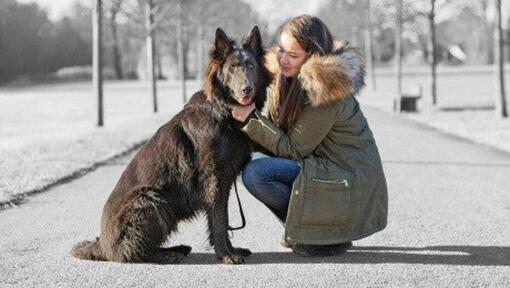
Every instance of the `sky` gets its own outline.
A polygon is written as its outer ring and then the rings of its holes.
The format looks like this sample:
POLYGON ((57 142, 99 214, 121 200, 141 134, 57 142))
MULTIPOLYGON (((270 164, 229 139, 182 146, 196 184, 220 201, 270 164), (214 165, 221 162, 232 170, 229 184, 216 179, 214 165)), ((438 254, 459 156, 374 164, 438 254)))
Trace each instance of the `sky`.
MULTIPOLYGON (((252 6, 253 9, 267 21, 269 31, 274 32, 282 22, 291 17, 303 14, 314 14, 324 5, 331 0, 281 0, 277 1, 271 0, 241 0, 244 2, 252 6)), ((56 21, 69 12, 70 8, 75 1, 79 1, 84 4, 92 7, 93 0, 16 0, 21 3, 28 3, 35 2, 47 10, 49 18, 56 21)), ((503 16, 506 20, 510 10, 510 1, 503 1, 503 16)), ((442 14, 448 14, 446 10, 438 11, 438 19, 445 15, 442 14)), ((440 1, 438 3, 448 1, 446 0, 440 1)), ((480 0, 468 0, 476 2, 480 0)))
MULTIPOLYGON (((269 29, 276 29, 280 23, 290 17, 306 13, 313 14, 318 11, 321 6, 330 0, 303 0, 299 1, 291 0, 281 0, 277 1, 271 0, 241 0, 251 5, 253 9, 265 19, 268 21, 269 29)), ((92 6, 93 0, 16 0, 21 3, 30 3, 35 2, 47 10, 50 19, 54 20, 58 20, 67 13, 74 2, 79 1, 89 6, 92 6)))
POLYGON ((286 19, 303 14, 314 14, 319 11, 320 8, 330 0, 302 0, 298 1, 294 0, 281 0, 277 1, 273 0, 243 0, 243 2, 247 3, 264 19, 268 22, 268 28, 270 32, 274 32, 286 19))

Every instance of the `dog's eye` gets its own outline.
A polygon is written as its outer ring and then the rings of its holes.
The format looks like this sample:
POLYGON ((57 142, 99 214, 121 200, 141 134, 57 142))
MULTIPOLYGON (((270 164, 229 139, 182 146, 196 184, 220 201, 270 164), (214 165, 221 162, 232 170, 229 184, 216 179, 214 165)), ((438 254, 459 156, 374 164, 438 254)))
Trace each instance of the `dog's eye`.
POLYGON ((233 65, 230 65, 229 69, 231 70, 235 70, 237 66, 236 64, 231 64, 233 65))

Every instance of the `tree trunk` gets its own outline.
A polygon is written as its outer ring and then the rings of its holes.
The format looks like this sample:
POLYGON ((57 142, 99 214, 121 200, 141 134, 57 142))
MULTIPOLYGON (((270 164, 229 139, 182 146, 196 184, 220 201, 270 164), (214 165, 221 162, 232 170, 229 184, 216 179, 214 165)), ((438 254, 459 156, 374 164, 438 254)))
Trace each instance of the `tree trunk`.
POLYGON ((435 105, 437 104, 437 75, 436 71, 437 69, 436 42, 436 38, 435 15, 435 4, 436 0, 431 0, 431 11, 429 15, 430 28, 431 36, 431 71, 432 81, 431 86, 432 104, 435 105))
POLYGON ((497 97, 496 102, 496 111, 499 116, 504 118, 508 118, 508 110, 505 92, 504 73, 504 56, 503 49, 504 45, 503 40, 502 17, 501 12, 501 0, 496 0, 496 18, 495 41, 495 59, 494 63, 497 68, 496 79, 496 93, 497 97))
POLYGON ((157 72, 157 78, 158 80, 162 80, 166 78, 164 76, 163 74, 162 61, 160 53, 158 51, 157 47, 155 47, 155 53, 157 72))
POLYGON ((153 0, 146 0, 146 34, 147 32, 146 41, 147 59, 148 73, 148 77, 150 88, 150 92, 152 96, 153 102, 153 111, 155 114, 158 110, 156 81, 155 73, 154 56, 155 52, 154 45, 155 41, 154 36, 154 30, 153 25, 154 21, 153 12, 152 12, 154 7, 153 0))
POLYGON ((372 27, 370 7, 370 0, 366 0, 366 8, 365 25, 365 29, 364 33, 365 37, 365 51, 366 65, 370 78, 370 83, 369 85, 373 91, 377 90, 376 89, 375 70, 373 62, 373 53, 372 48, 373 50, 372 39, 372 27))
POLYGON ((111 13, 110 24, 112 30, 113 42, 113 48, 114 66, 115 74, 117 79, 123 79, 122 62, 119 43, 117 25, 116 21, 118 10, 111 9, 111 13))
POLYGON ((395 75, 397 84, 393 103, 393 109, 396 113, 401 111, 402 80, 402 46, 401 42, 402 30, 402 0, 396 0, 397 11, 395 27, 395 75))
POLYGON ((200 81, 203 77, 204 61, 204 56, 203 43, 202 39, 203 35, 203 25, 201 20, 202 14, 202 8, 201 3, 197 1, 197 16, 196 23, 197 27, 196 38, 196 79, 200 81))
POLYGON ((102 0, 96 0, 92 15, 93 35, 93 89, 95 97, 97 100, 97 126, 100 127, 104 126, 103 113, 103 76, 102 72, 103 62, 103 54, 102 31, 102 0))
POLYGON ((184 27, 183 19, 183 0, 178 0, 178 16, 177 35, 177 39, 178 61, 178 76, 181 84, 181 88, 182 98, 183 103, 187 102, 186 90, 185 67, 184 51, 183 38, 183 25, 184 27))

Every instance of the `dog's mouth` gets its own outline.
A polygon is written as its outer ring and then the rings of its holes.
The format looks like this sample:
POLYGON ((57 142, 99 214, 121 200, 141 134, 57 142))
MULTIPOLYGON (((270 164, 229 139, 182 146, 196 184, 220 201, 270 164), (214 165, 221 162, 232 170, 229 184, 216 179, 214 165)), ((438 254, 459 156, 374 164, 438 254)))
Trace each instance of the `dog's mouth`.
POLYGON ((240 103, 240 104, 245 106, 247 105, 251 105, 253 102, 253 98, 248 95, 244 95, 246 96, 241 97, 243 98, 237 99, 238 103, 240 103))

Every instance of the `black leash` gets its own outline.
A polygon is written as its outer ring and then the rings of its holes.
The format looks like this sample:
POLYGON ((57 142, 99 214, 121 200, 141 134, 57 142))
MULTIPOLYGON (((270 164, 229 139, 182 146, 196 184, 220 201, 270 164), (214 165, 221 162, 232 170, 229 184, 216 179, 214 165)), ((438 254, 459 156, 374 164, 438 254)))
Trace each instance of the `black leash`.
POLYGON ((231 227, 229 224, 228 228, 228 231, 232 231, 239 230, 245 227, 246 226, 246 222, 240 199, 238 191, 236 182, 234 182, 234 186, 237 199, 239 208, 239 210, 242 222, 241 226, 237 227, 231 227))

